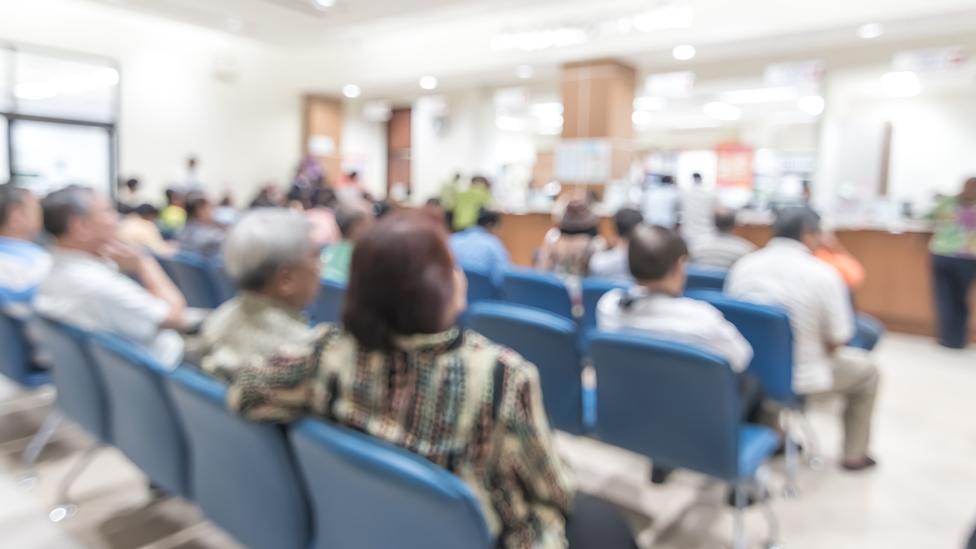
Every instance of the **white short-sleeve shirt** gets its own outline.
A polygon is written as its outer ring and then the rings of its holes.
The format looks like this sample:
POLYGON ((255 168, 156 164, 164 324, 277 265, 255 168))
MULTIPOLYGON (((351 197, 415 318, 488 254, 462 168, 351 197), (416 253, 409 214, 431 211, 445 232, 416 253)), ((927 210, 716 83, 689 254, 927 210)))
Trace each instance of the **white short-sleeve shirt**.
POLYGON ((642 332, 657 338, 676 341, 709 351, 725 359, 735 372, 742 372, 748 367, 753 355, 752 348, 736 328, 714 307, 706 302, 682 297, 673 297, 661 294, 650 294, 640 289, 630 290, 636 297, 629 307, 621 307, 621 300, 628 295, 626 290, 619 289, 608 292, 600 300, 596 309, 599 330, 614 331, 624 330, 642 332))
POLYGON ((57 250, 53 255, 53 263, 50 274, 39 286, 35 299, 35 308, 41 314, 86 330, 112 333, 141 345, 165 367, 177 367, 183 356, 183 340, 177 332, 159 327, 169 314, 169 305, 151 294, 133 280, 121 273, 114 263, 83 252, 64 250, 57 250))
POLYGON ((796 392, 804 394, 828 390, 833 384, 832 362, 826 345, 843 345, 853 337, 855 331, 852 307, 848 290, 838 272, 828 264, 816 258, 802 242, 785 238, 774 238, 766 247, 739 260, 731 270, 726 285, 726 292, 733 297, 752 302, 777 305, 784 308, 789 315, 794 338, 794 364, 793 385, 796 392))

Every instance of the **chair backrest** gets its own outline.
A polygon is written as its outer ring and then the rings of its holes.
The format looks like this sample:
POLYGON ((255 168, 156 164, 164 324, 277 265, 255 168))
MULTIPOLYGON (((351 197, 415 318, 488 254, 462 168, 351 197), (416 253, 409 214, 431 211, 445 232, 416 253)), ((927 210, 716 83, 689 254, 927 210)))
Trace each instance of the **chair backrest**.
POLYGON ((114 445, 130 458, 153 482, 172 494, 190 497, 188 456, 183 429, 175 410, 167 385, 168 371, 143 350, 116 336, 107 334, 95 334, 90 341, 90 350, 96 365, 100 368, 109 400, 114 445))
POLYGON ((554 274, 524 269, 506 271, 504 279, 503 288, 503 299, 509 302, 541 309, 574 321, 572 302, 568 289, 563 280, 554 274))
POLYGON ((236 281, 229 274, 223 264, 218 264, 213 267, 214 280, 218 291, 218 298, 221 304, 235 297, 238 292, 238 286, 236 281))
POLYGON ((376 548, 423 549, 439 547, 492 548, 494 544, 483 517, 478 501, 466 484, 454 475, 417 455, 361 433, 313 419, 304 419, 292 428, 289 435, 313 502, 317 549, 328 549, 349 547, 376 548))
POLYGON ((719 292, 711 291, 697 291, 686 294, 690 297, 708 302, 722 312, 726 319, 734 325, 753 348, 754 355, 748 370, 759 379, 767 397, 789 406, 799 405, 799 400, 792 387, 794 359, 794 348, 792 330, 788 314, 782 309, 772 306, 739 301, 719 292))
POLYGON ((546 413, 553 428, 576 434, 583 434, 583 416, 580 356, 577 345, 577 333, 575 324, 563 317, 529 307, 497 302, 482 302, 469 307, 469 327, 491 340, 514 350, 538 368, 546 413))
POLYGON ((111 423, 109 415, 109 406, 103 379, 100 371, 92 359, 88 346, 91 335, 80 329, 49 318, 38 317, 36 321, 39 338, 38 343, 46 352, 52 362, 52 376, 56 389, 56 405, 66 416, 102 442, 111 442, 111 423))
POLYGON ((628 288, 631 286, 623 282, 612 280, 593 278, 583 279, 582 286, 583 315, 581 323, 581 327, 584 333, 597 328, 597 305, 602 296, 611 290, 628 288))
POLYGON ((693 266, 687 267, 687 274, 686 291, 695 290, 711 290, 722 291, 724 287, 727 276, 727 271, 693 266))
POLYGON ((731 482, 738 478, 738 438, 740 407, 736 381, 730 368, 722 359, 689 346, 633 334, 597 332, 591 338, 591 355, 598 379, 596 435, 603 441, 644 455, 665 466, 689 469, 731 482))
POLYGON ((206 515, 244 545, 256 549, 306 549, 311 539, 310 514, 303 484, 282 427, 274 424, 251 422, 234 415, 225 408, 226 385, 188 366, 181 366, 169 376, 169 386, 188 439, 190 451, 191 493, 206 515))
POLYGON ((313 323, 341 323, 343 305, 346 289, 346 285, 330 280, 323 280, 321 284, 320 292, 316 300, 308 310, 308 316, 313 323))
POLYGON ((466 269, 464 270, 467 280, 467 301, 469 305, 482 301, 492 301, 501 299, 502 293, 502 288, 492 280, 490 275, 480 271, 466 269))
POLYGON ((217 308, 222 302, 215 278, 214 267, 204 258, 195 254, 182 252, 174 256, 159 258, 160 263, 164 265, 164 269, 171 277, 186 299, 187 303, 190 307, 209 309, 217 308))
POLYGON ((8 305, 0 299, 0 351, 0 374, 24 387, 30 388, 37 387, 51 382, 49 371, 34 367, 32 360, 32 348, 25 334, 26 325, 24 320, 5 312, 8 305))

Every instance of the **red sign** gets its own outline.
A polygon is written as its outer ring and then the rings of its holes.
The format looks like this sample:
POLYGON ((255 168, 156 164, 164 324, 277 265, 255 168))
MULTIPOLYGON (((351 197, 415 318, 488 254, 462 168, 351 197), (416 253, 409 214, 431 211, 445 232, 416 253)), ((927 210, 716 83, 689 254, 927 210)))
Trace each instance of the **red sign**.
POLYGON ((751 147, 737 144, 729 144, 716 147, 717 169, 716 183, 718 188, 742 188, 751 189, 753 185, 753 166, 754 152, 751 147))

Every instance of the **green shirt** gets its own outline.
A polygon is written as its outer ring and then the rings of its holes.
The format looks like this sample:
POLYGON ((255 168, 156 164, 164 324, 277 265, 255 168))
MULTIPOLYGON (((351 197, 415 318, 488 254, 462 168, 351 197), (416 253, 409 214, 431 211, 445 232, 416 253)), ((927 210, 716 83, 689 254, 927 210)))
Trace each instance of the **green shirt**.
POLYGON ((933 254, 948 256, 976 257, 976 204, 962 204, 957 197, 949 197, 940 202, 931 215, 934 222, 933 237, 930 243, 930 249, 933 254))
POLYGON ((343 240, 333 245, 328 247, 321 254, 322 278, 332 281, 345 284, 348 280, 349 273, 354 244, 351 240, 343 240))
POLYGON ((455 202, 453 222, 453 228, 456 230, 463 230, 476 224, 480 210, 489 206, 492 200, 492 195, 488 189, 480 185, 476 185, 464 191, 460 192, 456 195, 455 202))

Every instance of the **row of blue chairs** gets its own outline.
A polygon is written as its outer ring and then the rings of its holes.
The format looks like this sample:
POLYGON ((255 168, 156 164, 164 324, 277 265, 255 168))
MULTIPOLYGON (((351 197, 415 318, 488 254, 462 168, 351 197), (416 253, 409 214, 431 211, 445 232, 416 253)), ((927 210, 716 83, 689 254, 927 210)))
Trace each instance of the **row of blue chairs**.
POLYGON ((158 261, 165 272, 181 291, 190 307, 206 309, 215 309, 221 304, 230 299, 237 293, 237 284, 227 273, 220 262, 208 259, 199 255, 187 252, 180 252, 172 256, 157 256, 158 261))

